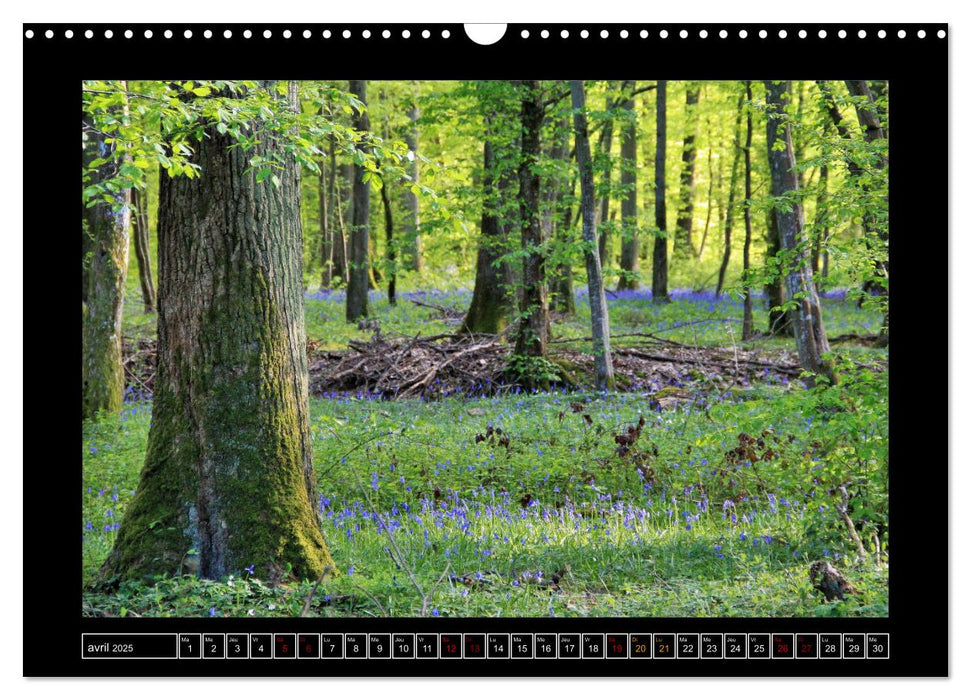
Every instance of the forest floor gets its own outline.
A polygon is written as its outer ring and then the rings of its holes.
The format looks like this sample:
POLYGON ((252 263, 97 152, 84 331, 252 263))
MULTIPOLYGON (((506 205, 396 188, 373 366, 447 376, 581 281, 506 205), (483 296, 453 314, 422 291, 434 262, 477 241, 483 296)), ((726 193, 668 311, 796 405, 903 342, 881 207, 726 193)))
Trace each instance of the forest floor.
MULTIPOLYGON (((605 393, 588 389, 585 346, 589 317, 581 298, 576 318, 556 318, 553 347, 578 380, 545 392, 525 392, 501 379, 507 348, 498 338, 450 338, 466 295, 456 292, 405 297, 393 308, 374 300, 381 331, 344 324, 340 294, 310 295, 307 306, 312 373, 311 423, 323 532, 342 574, 324 581, 275 586, 244 570, 224 581, 202 581, 188 575, 126 585, 112 594, 84 592, 84 614, 95 616, 810 616, 888 615, 887 484, 888 439, 886 351, 865 344, 880 318, 837 294, 823 301, 828 331, 849 341, 839 346, 842 383, 808 390, 798 380, 791 338, 738 342, 739 305, 734 300, 687 294, 662 307, 641 295, 610 299, 617 369, 625 390, 605 393), (819 558, 836 563, 859 592, 843 601, 826 602, 809 584, 808 565, 819 558), (867 552, 862 560, 838 510, 846 506, 867 552)), ((84 579, 90 581, 113 543, 120 519, 136 487, 150 424, 153 341, 145 319, 128 318, 130 393, 122 415, 84 424, 83 538, 84 579)), ((758 310, 756 325, 764 328, 764 311, 758 310)))

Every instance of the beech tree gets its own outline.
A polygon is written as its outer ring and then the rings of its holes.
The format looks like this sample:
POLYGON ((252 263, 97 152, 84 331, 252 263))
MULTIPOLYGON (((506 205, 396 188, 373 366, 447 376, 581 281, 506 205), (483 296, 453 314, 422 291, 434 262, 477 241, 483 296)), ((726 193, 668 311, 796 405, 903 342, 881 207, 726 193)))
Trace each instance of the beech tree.
MULTIPOLYGON (((311 462, 306 341, 304 326, 299 171, 292 156, 283 158, 275 178, 263 178, 250 167, 252 159, 281 153, 280 134, 264 133, 248 151, 238 147, 236 138, 209 124, 187 163, 199 169, 195 177, 160 176, 158 366, 148 449, 138 487, 124 517, 113 548, 101 572, 107 585, 122 579, 187 571, 190 554, 198 557, 198 574, 213 579, 254 566, 257 575, 273 581, 290 575, 315 579, 333 564, 316 517, 317 491, 311 462)), ((274 91, 273 83, 262 83, 262 90, 274 91)), ((295 89, 287 97, 295 105, 295 89)), ((253 122, 252 134, 263 125, 253 122)))
POLYGON ((791 320, 801 367, 834 383, 836 379, 832 366, 824 357, 830 350, 824 327, 818 297, 812 277, 804 231, 803 211, 799 197, 797 172, 789 122, 786 114, 791 86, 789 81, 765 81, 767 96, 767 143, 772 195, 774 199, 773 211, 781 247, 786 254, 783 264, 789 303, 795 307, 791 320))
POLYGON ((595 372, 597 387, 603 389, 614 388, 614 376, 610 345, 609 321, 595 226, 595 207, 593 175, 586 115, 586 97, 582 81, 571 81, 570 86, 574 113, 575 151, 580 174, 582 227, 584 244, 584 256, 587 272, 589 300, 590 304, 595 372))

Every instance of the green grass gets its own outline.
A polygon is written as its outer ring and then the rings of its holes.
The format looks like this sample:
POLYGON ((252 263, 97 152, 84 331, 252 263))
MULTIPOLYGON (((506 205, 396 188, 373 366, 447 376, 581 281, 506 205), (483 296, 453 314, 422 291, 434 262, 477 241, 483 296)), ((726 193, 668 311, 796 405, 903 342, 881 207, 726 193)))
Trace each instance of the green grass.
MULTIPOLYGON (((640 394, 542 394, 439 401, 374 402, 349 397, 311 401, 314 462, 319 477, 323 531, 343 574, 320 585, 310 615, 419 615, 423 601, 407 575, 412 571, 428 601, 428 613, 444 616, 771 616, 887 615, 887 567, 851 564, 854 549, 835 511, 840 483, 849 483, 851 512, 869 548, 876 537, 887 552, 887 375, 845 371, 841 387, 810 391, 795 387, 763 386, 725 396, 699 395, 689 408, 656 413, 640 394), (835 561, 861 592, 846 601, 828 604, 808 585, 808 563, 821 557, 835 561), (615 437, 635 425, 644 416, 642 432, 626 456, 618 453, 615 437), (446 572, 490 579, 490 585, 472 587, 440 577, 446 572), (555 588, 544 585, 554 571, 569 569, 555 588), (402 561, 396 565, 388 551, 398 548, 402 561), (580 413, 571 411, 571 402, 583 403, 580 413)), ((114 540, 117 525, 135 488, 146 446, 151 405, 129 403, 122 415, 84 425, 83 556, 85 581, 90 581, 114 540)), ((125 586, 114 595, 85 593, 88 614, 271 616, 298 614, 312 583, 271 588, 261 581, 259 568, 216 583, 185 576, 125 586)))

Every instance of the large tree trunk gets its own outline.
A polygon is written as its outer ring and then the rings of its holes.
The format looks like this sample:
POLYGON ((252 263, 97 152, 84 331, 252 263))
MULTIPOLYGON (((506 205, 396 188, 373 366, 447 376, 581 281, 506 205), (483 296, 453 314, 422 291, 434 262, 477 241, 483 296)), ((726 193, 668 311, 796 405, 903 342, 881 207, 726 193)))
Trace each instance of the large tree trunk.
POLYGON ((657 137, 655 160, 655 235, 653 253, 652 286, 652 295, 654 303, 666 303, 670 301, 668 293, 668 256, 666 226, 665 177, 666 139, 666 80, 659 80, 657 90, 657 137))
POLYGON ((748 275, 751 266, 750 255, 752 236, 752 172, 751 153, 753 132, 752 101, 751 81, 745 81, 746 117, 746 138, 744 150, 744 171, 745 204, 744 209, 745 237, 743 249, 743 270, 744 288, 742 337, 743 341, 751 339, 754 335, 752 299, 748 275))
POLYGON ((545 357, 548 332, 548 305, 545 278, 545 256, 543 250, 543 234, 540 222, 540 176, 536 167, 540 152, 540 136, 544 113, 540 82, 535 80, 522 82, 522 134, 521 157, 519 166, 520 202, 523 260, 523 276, 520 308, 521 318, 516 340, 515 355, 545 357))
MULTIPOLYGON (((122 358, 122 317, 129 256, 129 231, 131 212, 130 190, 115 191, 112 202, 100 201, 86 210, 84 221, 90 254, 87 273, 88 286, 83 307, 82 348, 82 417, 90 419, 102 412, 115 413, 121 409, 124 393, 124 374, 122 358)), ((106 179, 114 167, 110 160, 115 146, 107 142, 99 132, 90 130, 83 155, 89 162, 97 157, 109 160, 100 168, 98 177, 106 179)))
POLYGON ((798 179, 790 129, 785 113, 791 87, 789 81, 766 81, 768 115, 767 124, 767 145, 773 198, 788 200, 782 205, 776 204, 773 208, 781 245, 788 257, 785 275, 789 301, 796 303, 792 320, 800 364, 806 370, 835 382, 836 378, 832 365, 822 357, 830 351, 823 323, 819 302, 807 256, 802 207, 798 197, 798 179))
POLYGON ((484 145, 483 202, 475 281, 471 303, 461 326, 463 332, 497 334, 506 327, 511 310, 506 279, 499 259, 506 253, 506 238, 501 227, 497 208, 499 204, 495 183, 496 171, 496 157, 488 133, 484 145))
POLYGON ((743 112, 745 97, 743 93, 740 97, 738 104, 733 145, 733 160, 729 184, 728 202, 725 213, 724 236, 724 247, 722 260, 719 270, 716 288, 716 297, 720 296, 724 283, 725 277, 730 260, 732 245, 732 230, 734 210, 735 195, 741 151, 740 144, 741 120, 743 112))
MULTIPOLYGON (((640 253, 637 208, 637 120, 634 98, 626 99, 621 106, 627 113, 622 133, 621 144, 621 185, 623 192, 623 198, 621 204, 621 225, 622 237, 620 266, 621 273, 617 289, 637 289, 639 285, 639 263, 640 253)), ((636 86, 633 80, 624 86, 632 92, 636 86)))
POLYGON ((316 491, 309 430, 308 377, 303 305, 299 170, 291 159, 278 175, 281 184, 257 183, 248 161, 281 146, 267 133, 251 151, 235 148, 233 138, 209 127, 191 159, 202 168, 197 178, 160 178, 158 371, 147 455, 137 491, 125 515, 113 549, 102 570, 103 582, 188 571, 189 552, 198 553, 198 574, 215 580, 254 565, 256 577, 272 581, 289 576, 314 579, 333 565, 316 516, 316 491))
MULTIPOLYGON (((420 229, 420 207, 419 196, 409 187, 403 187, 403 201, 408 214, 405 220, 405 238, 404 243, 407 255, 410 259, 411 269, 417 272, 421 272, 423 267, 423 250, 420 229)), ((409 150, 414 156, 408 167, 412 185, 418 186, 420 177, 420 164, 417 156, 419 147, 419 132, 417 124, 420 115, 417 100, 417 93, 418 89, 416 83, 414 99, 408 111, 409 127, 405 133, 405 141, 409 150)))
POLYGON ((700 87, 689 85, 686 91, 686 130, 682 152, 682 166, 680 178, 679 204, 674 246, 676 252, 688 253, 693 251, 692 231, 694 202, 694 181, 697 149, 695 145, 698 121, 697 116, 697 107, 700 96, 700 87))
POLYGON ((134 215, 132 221, 132 229, 134 241, 144 308, 146 313, 154 313, 156 309, 156 292, 152 272, 150 241, 150 233, 148 211, 149 206, 147 190, 132 189, 131 194, 134 215))
POLYGON ((593 172, 589 145, 584 88, 582 81, 571 81, 572 106, 574 111, 575 151, 580 172, 582 227, 584 243, 584 254, 587 271, 589 299, 590 303, 595 371, 597 387, 601 389, 614 388, 614 377, 610 347, 609 319, 602 276, 595 225, 595 210, 593 172))
MULTIPOLYGON (((363 178, 366 171, 363 165, 354 164, 354 169, 352 190, 353 194, 352 218, 350 236, 350 249, 346 306, 346 321, 353 322, 370 315, 368 293, 370 285, 369 239, 370 185, 363 178)), ((348 90, 366 105, 366 80, 351 80, 348 90)), ((354 128, 361 133, 370 131, 369 119, 366 109, 355 113, 354 128)))

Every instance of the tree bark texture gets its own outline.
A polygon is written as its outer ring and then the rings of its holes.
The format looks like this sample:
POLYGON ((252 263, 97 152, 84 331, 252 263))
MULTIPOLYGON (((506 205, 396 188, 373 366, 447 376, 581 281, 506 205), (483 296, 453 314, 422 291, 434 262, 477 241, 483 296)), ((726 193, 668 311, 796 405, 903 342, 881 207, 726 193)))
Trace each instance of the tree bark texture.
POLYGON ((791 84, 787 81, 766 81, 768 115, 767 124, 767 138, 772 194, 777 201, 774 210, 780 244, 787 254, 785 277, 789 301, 796 304, 792 320, 797 349, 801 366, 809 372, 825 376, 831 381, 836 381, 832 366, 822 356, 830 351, 823 323, 819 302, 808 261, 801 202, 798 198, 798 179, 789 124, 785 116, 791 84), (783 205, 778 204, 780 199, 787 200, 783 205), (781 144, 781 148, 776 147, 777 142, 781 144))
POLYGON ((104 581, 184 572, 190 551, 198 553, 198 573, 213 580, 255 566, 255 576, 272 581, 288 576, 314 579, 333 565, 316 516, 317 499, 309 429, 308 376, 303 304, 299 171, 292 159, 279 174, 279 187, 268 180, 258 184, 249 167, 250 156, 268 154, 278 146, 273 136, 265 136, 252 152, 233 147, 233 138, 208 127, 192 158, 202 168, 199 178, 161 176, 159 218, 159 277, 158 368, 148 449, 137 492, 125 515, 113 549, 101 572, 104 581))
POLYGON ((596 381, 598 388, 609 389, 614 387, 614 376, 610 346, 609 320, 602 275, 595 224, 595 206, 593 176, 586 113, 586 99, 582 81, 571 81, 572 106, 574 111, 575 151, 580 174, 582 226, 584 245, 584 255, 587 272, 596 381))
MULTIPOLYGON (((355 164, 353 169, 352 200, 352 218, 351 222, 346 305, 346 321, 353 322, 370 315, 368 296, 370 284, 369 242, 370 186, 363 178, 366 171, 363 165, 355 164)), ((355 95, 362 103, 367 104, 366 89, 367 80, 352 80, 349 84, 349 92, 355 95)), ((370 132, 369 118, 366 109, 355 113, 353 128, 360 132, 370 132)))
POLYGON ((652 295, 654 303, 665 303, 670 301, 668 291, 668 257, 666 227, 665 174, 666 142, 666 93, 667 81, 659 79, 657 90, 657 124, 655 166, 655 235, 653 251, 652 286, 652 295))
MULTIPOLYGON (((82 416, 87 419, 95 418, 99 412, 115 413, 121 410, 124 394, 124 374, 122 356, 122 316, 129 258, 131 206, 130 189, 115 193, 113 203, 101 201, 85 210, 84 224, 90 253, 87 272, 87 287, 83 309, 82 344, 82 416)), ((114 146, 106 141, 100 133, 92 130, 86 143, 84 155, 88 162, 98 157, 110 160, 100 168, 98 177, 108 179, 113 166, 110 161, 114 146)))
POLYGON ((540 218, 540 177, 537 167, 540 151, 540 135, 544 114, 540 81, 523 81, 521 110, 522 128, 521 158, 519 168, 521 228, 521 244, 523 252, 523 273, 520 309, 521 314, 515 349, 516 355, 545 357, 548 329, 548 305, 546 285, 544 241, 540 218))

